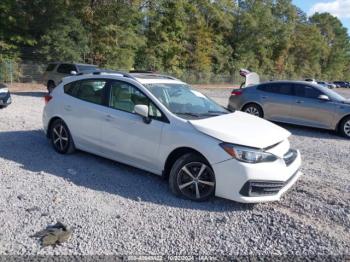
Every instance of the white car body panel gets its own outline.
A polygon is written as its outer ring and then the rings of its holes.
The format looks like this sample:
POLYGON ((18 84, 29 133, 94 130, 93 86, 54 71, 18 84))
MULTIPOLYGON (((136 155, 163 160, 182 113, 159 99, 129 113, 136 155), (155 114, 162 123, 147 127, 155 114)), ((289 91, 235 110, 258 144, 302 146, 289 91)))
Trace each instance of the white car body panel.
POLYGON ((216 181, 216 191, 214 195, 239 202, 252 203, 278 200, 284 192, 288 190, 301 174, 298 170, 301 164, 300 152, 297 159, 288 167, 282 158, 290 148, 288 138, 291 133, 265 120, 240 112, 198 120, 186 120, 173 114, 159 101, 152 94, 142 83, 159 83, 163 81, 167 83, 184 83, 177 80, 142 79, 138 81, 115 74, 102 74, 100 75, 86 75, 64 78, 62 83, 51 92, 53 97, 44 109, 43 116, 44 129, 47 134, 51 119, 58 117, 65 121, 72 135, 76 148, 143 169, 158 175, 162 175, 167 158, 175 150, 179 148, 190 148, 201 153, 207 160, 215 173, 216 181), (145 124, 141 116, 86 102, 63 93, 63 87, 67 82, 89 78, 107 78, 131 83, 151 99, 168 119, 170 123, 154 120, 149 124, 145 124), (219 146, 222 141, 257 148, 265 148, 275 145, 267 151, 276 155, 280 158, 273 162, 254 164, 243 163, 234 159, 219 146), (239 190, 245 182, 253 179, 272 181, 289 181, 278 194, 271 196, 247 197, 240 195, 239 190))

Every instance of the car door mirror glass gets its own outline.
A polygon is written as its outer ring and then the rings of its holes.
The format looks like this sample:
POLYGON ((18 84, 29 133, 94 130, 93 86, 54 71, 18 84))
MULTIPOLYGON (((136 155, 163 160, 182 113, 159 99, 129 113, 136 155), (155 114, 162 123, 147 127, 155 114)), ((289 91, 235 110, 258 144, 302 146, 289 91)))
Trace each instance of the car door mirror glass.
POLYGON ((326 95, 320 95, 319 94, 318 99, 324 101, 328 101, 331 99, 326 95))

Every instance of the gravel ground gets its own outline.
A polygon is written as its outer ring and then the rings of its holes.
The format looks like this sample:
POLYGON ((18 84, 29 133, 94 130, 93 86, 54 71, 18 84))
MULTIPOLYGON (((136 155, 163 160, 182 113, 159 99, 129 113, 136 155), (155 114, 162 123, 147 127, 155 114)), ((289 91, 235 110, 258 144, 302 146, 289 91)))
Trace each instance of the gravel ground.
MULTIPOLYGON (((85 153, 79 152, 69 156, 59 155, 53 151, 42 131, 41 115, 44 104, 41 91, 13 93, 13 104, 0 112, 0 254, 15 255, 44 255, 48 254, 101 255, 117 254, 122 255, 170 255, 253 255, 332 256, 336 259, 350 254, 350 163, 349 158, 350 142, 329 131, 282 125, 292 132, 291 145, 301 150, 304 162, 302 168, 304 175, 280 202, 261 204, 251 206, 217 198, 205 203, 197 203, 176 198, 170 193, 166 182, 159 177, 140 170, 85 153), (72 238, 61 246, 41 248, 38 240, 29 236, 57 221, 62 221, 73 228, 72 238)), ((226 104, 229 89, 211 90, 202 90, 221 103, 226 104)), ((350 92, 343 91, 349 98, 350 92)))

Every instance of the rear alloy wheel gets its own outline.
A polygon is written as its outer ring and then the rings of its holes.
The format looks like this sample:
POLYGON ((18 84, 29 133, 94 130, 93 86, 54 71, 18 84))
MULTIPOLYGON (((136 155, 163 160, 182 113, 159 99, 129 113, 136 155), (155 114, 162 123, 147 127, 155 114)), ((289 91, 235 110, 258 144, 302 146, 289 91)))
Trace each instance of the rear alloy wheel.
POLYGON ((196 154, 190 153, 183 156, 177 160, 173 166, 170 174, 169 181, 170 188, 175 195, 181 196, 188 199, 196 201, 203 201, 208 199, 214 195, 215 191, 215 177, 214 173, 211 168, 206 162, 203 158, 196 154))
POLYGON ((245 106, 242 111, 255 116, 259 117, 263 117, 263 112, 260 106, 255 104, 249 104, 245 106))
POLYGON ((342 122, 341 122, 339 127, 340 131, 341 134, 345 137, 350 138, 350 117, 345 118, 342 122))
POLYGON ((59 153, 64 154, 68 154, 73 152, 75 148, 74 149, 74 144, 67 126, 65 124, 62 120, 56 120, 52 125, 50 136, 51 136, 51 142, 55 150, 59 153))

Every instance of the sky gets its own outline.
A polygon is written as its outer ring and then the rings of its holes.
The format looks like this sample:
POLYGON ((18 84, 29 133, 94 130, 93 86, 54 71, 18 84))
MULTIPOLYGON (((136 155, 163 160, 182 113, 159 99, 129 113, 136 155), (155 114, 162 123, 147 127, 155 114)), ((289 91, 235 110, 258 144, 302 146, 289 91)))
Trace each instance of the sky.
POLYGON ((310 16, 316 12, 328 12, 335 16, 337 16, 348 30, 349 33, 350 31, 350 0, 293 0, 294 4, 299 7, 310 16))

